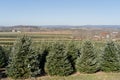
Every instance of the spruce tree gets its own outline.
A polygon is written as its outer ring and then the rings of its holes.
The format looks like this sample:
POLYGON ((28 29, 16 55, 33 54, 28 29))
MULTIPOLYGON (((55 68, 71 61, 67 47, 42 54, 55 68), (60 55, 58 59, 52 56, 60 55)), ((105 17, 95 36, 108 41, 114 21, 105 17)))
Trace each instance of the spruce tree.
POLYGON ((30 73, 30 77, 36 77, 41 74, 41 68, 39 66, 41 65, 40 60, 41 62, 41 55, 39 51, 40 50, 31 50, 31 52, 27 55, 26 60, 27 58, 26 62, 27 62, 30 73))
POLYGON ((81 55, 77 60, 76 66, 78 71, 84 73, 93 73, 97 71, 99 66, 98 67, 97 53, 95 51, 93 44, 89 41, 85 41, 82 46, 81 51, 81 55))
POLYGON ((68 58, 68 57, 67 53, 65 49, 65 45, 61 43, 57 42, 56 42, 51 49, 47 57, 46 68, 46 72, 50 75, 65 76, 66 76, 70 75, 73 71, 72 65, 71 64, 68 58))
POLYGON ((76 60, 80 55, 80 53, 79 49, 75 46, 78 45, 74 43, 76 42, 69 42, 66 49, 67 51, 68 57, 69 55, 70 62, 71 62, 74 69, 75 70, 76 69, 75 66, 76 60))
MULTIPOLYGON (((118 54, 119 66, 120 66, 120 45, 118 41, 117 46, 118 54)), ((120 67, 119 69, 120 72, 120 67)))
POLYGON ((12 47, 12 52, 11 52, 9 64, 7 68, 7 73, 9 77, 16 78, 26 78, 37 75, 38 71, 40 71, 38 67, 39 66, 39 62, 37 60, 37 53, 36 55, 34 50, 32 50, 31 44, 32 42, 30 38, 25 35, 23 36, 19 39, 18 40, 15 44, 13 48, 12 47))
POLYGON ((1 68, 5 67, 6 63, 6 55, 2 47, 0 45, 0 68, 1 68))
POLYGON ((104 52, 102 58, 101 68, 103 71, 110 72, 119 71, 120 67, 119 60, 119 56, 118 52, 117 47, 114 42, 110 41, 111 42, 107 42, 106 46, 104 48, 104 52))
POLYGON ((45 68, 46 58, 49 53, 50 48, 51 44, 50 46, 49 42, 42 41, 39 45, 39 49, 41 54, 41 58, 40 63, 41 63, 40 68, 41 68, 41 72, 43 75, 47 72, 45 72, 45 68))

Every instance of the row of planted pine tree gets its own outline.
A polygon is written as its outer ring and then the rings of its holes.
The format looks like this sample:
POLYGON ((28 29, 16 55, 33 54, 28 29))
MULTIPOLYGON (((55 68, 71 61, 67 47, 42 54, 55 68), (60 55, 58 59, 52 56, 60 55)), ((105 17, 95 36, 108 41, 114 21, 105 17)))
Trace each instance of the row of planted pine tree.
POLYGON ((46 43, 41 42, 39 45, 40 46, 32 46, 33 43, 30 38, 26 36, 21 36, 23 37, 19 38, 11 49, 6 51, 1 47, 0 50, 0 67, 6 67, 6 75, 7 73, 8 77, 15 78, 27 78, 40 76, 45 74, 53 76, 55 75, 60 76, 67 76, 75 72, 86 73, 94 73, 99 71, 112 72, 119 72, 120 70, 120 49, 119 44, 117 44, 111 41, 107 42, 103 48, 96 48, 92 42, 90 41, 85 41, 83 42, 81 47, 77 47, 75 43, 73 42, 68 43, 62 42, 46 43))

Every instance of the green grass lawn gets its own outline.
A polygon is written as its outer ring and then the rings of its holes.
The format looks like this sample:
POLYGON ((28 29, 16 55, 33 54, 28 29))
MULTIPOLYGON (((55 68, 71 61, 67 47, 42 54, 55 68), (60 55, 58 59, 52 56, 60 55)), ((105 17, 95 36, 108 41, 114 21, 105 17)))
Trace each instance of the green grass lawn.
MULTIPOLYGON (((35 78, 27 79, 25 80, 120 80, 120 73, 109 73, 97 72, 99 73, 91 74, 81 74, 77 73, 67 77, 63 77, 53 76, 54 77, 48 76, 44 76, 34 79, 35 78)), ((12 79, 1 79, 4 80, 14 80, 12 79)))
POLYGON ((120 73, 108 73, 98 72, 100 73, 90 74, 76 74, 66 77, 50 77, 48 76, 39 78, 38 80, 120 80, 120 73))

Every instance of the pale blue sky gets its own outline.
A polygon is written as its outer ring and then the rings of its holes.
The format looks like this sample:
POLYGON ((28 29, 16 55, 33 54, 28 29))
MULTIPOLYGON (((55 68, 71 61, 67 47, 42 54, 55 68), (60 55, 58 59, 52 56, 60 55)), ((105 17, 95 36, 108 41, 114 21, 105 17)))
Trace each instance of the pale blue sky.
POLYGON ((0 25, 120 25, 120 0, 0 0, 0 25))

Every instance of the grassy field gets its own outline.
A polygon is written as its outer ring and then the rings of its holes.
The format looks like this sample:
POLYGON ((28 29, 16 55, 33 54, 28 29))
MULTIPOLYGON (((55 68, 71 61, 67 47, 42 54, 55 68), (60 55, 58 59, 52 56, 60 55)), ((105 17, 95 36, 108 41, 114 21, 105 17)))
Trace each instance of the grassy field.
MULTIPOLYGON (((81 74, 77 73, 67 77, 61 77, 55 76, 53 77, 49 76, 45 76, 39 77, 35 79, 36 78, 26 79, 27 80, 120 80, 120 73, 108 73, 98 72, 100 73, 90 74, 81 74)), ((3 80, 14 80, 9 78, 3 78, 5 79, 0 79, 3 80)))
POLYGON ((50 33, 46 33, 34 32, 26 32, 22 33, 12 32, 0 32, 0 44, 3 45, 12 45, 18 36, 19 37, 21 35, 25 34, 30 37, 31 37, 34 42, 39 42, 44 40, 45 41, 61 40, 71 40, 71 38, 72 34, 68 34, 60 33, 62 34, 58 33, 60 34, 55 34, 51 33, 50 35, 50 33))
MULTIPOLYGON (((14 32, 0 32, 0 45, 13 45, 13 44, 17 38, 18 37, 21 35, 26 34, 26 35, 31 37, 34 43, 35 42, 37 44, 42 41, 51 42, 53 42, 57 40, 58 41, 64 41, 68 42, 69 41, 74 40, 74 42, 82 42, 80 40, 76 40, 72 38, 72 34, 70 33, 66 34, 68 33, 60 33, 56 34, 58 33, 54 33, 50 32, 52 33, 48 33, 34 32, 26 32, 22 33, 14 32)), ((96 45, 101 47, 102 46, 104 45, 100 43, 102 42, 100 41, 98 41, 94 43, 96 44, 96 45)))

